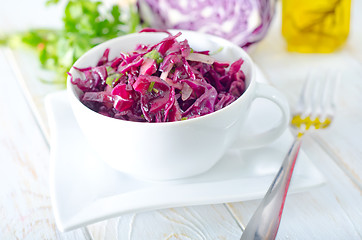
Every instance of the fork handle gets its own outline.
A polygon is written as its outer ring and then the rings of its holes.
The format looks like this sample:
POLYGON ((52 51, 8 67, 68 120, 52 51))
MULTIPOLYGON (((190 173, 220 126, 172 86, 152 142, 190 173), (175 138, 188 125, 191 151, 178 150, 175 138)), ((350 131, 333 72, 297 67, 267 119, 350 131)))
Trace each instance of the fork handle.
POLYGON ((247 225, 241 237, 241 240, 256 240, 261 239, 266 240, 275 239, 279 226, 282 215, 283 209, 289 186, 302 141, 302 137, 296 137, 285 158, 277 174, 267 192, 261 202, 256 211, 247 225))

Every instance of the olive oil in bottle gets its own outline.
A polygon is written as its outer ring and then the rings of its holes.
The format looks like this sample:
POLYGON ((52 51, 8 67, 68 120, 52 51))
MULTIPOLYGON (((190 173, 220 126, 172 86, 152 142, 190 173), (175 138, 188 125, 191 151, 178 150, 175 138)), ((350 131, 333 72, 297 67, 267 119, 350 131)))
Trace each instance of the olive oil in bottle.
POLYGON ((282 0, 282 33, 287 43, 287 47, 288 51, 307 53, 329 53, 334 51, 341 47, 345 42, 349 34, 350 18, 350 10, 351 0, 282 0))

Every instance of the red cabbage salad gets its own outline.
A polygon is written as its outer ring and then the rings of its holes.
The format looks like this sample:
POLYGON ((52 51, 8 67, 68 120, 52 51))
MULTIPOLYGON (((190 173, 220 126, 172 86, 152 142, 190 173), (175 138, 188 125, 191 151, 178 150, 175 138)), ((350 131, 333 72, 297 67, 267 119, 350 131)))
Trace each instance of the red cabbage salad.
POLYGON ((83 77, 73 78, 69 72, 71 83, 75 85, 84 93, 80 97, 80 101, 86 106, 94 111, 106 116, 118 119, 140 122, 171 122, 195 118, 214 112, 227 106, 240 97, 245 90, 245 76, 241 68, 244 61, 240 59, 232 63, 218 62, 210 55, 209 51, 197 51, 191 48, 186 39, 182 41, 177 40, 181 33, 173 35, 169 33, 167 37, 155 45, 138 44, 132 52, 126 53, 121 53, 113 59, 109 60, 109 49, 106 49, 95 67, 79 68, 72 66, 78 71, 82 72, 83 77))

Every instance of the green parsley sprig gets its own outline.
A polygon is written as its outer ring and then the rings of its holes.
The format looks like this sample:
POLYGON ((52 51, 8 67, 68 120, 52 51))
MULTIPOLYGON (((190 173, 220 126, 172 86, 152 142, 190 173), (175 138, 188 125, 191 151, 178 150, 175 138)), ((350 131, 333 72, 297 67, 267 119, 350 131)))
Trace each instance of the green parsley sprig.
MULTIPOLYGON (((32 29, 26 32, 10 35, 0 39, 0 44, 5 44, 11 47, 18 47, 20 43, 29 46, 37 52, 41 64, 43 68, 54 71, 56 75, 55 79, 48 80, 51 83, 59 83, 65 86, 66 80, 66 73, 77 59, 87 51, 98 44, 121 35, 135 32, 141 28, 140 19, 138 14, 134 6, 130 6, 127 12, 118 5, 113 5, 110 9, 106 9, 105 5, 100 1, 82 0, 69 0, 65 8, 63 18, 63 29, 32 29)), ((48 0, 46 5, 57 4, 60 0, 48 0)))

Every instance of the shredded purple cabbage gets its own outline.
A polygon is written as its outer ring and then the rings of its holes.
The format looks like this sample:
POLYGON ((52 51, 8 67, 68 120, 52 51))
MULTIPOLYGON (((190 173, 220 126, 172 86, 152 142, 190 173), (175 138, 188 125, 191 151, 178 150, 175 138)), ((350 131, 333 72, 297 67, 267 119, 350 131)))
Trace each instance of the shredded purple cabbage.
MULTIPOLYGON (((73 67, 84 74, 84 78, 74 78, 70 75, 72 83, 85 93, 80 98, 82 103, 91 109, 103 115, 119 119, 141 122, 171 122, 194 118, 208 114, 221 109, 230 104, 243 94, 245 90, 245 76, 241 68, 244 60, 240 59, 231 64, 217 61, 209 55, 207 51, 198 52, 190 48, 187 40, 177 41, 177 37, 182 34, 171 35, 167 37, 157 44, 149 46, 139 44, 133 52, 121 54, 113 60, 108 59, 109 49, 106 50, 95 67, 79 68, 73 67)), ((151 28, 143 31, 156 31, 151 28)))

